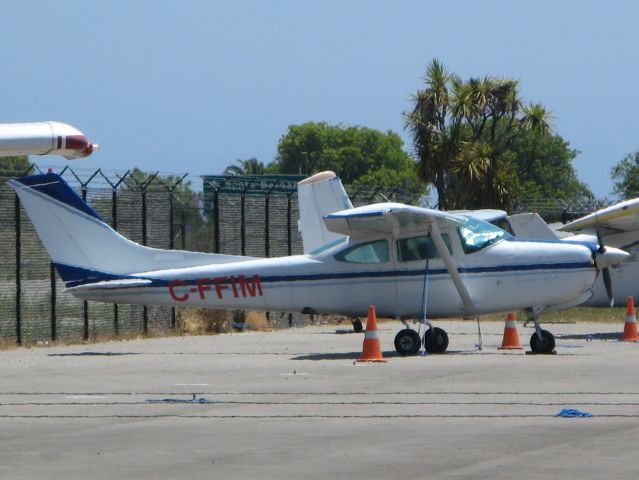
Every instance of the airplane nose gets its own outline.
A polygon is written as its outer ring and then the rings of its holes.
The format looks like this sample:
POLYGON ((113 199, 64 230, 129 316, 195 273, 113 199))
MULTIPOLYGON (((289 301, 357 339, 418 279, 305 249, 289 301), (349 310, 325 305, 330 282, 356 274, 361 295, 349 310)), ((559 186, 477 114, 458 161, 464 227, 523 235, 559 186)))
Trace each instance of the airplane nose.
POLYGON ((603 269, 620 263, 626 259, 630 254, 620 249, 612 247, 606 247, 605 251, 601 252, 597 251, 595 254, 595 263, 598 270, 602 270, 603 269))

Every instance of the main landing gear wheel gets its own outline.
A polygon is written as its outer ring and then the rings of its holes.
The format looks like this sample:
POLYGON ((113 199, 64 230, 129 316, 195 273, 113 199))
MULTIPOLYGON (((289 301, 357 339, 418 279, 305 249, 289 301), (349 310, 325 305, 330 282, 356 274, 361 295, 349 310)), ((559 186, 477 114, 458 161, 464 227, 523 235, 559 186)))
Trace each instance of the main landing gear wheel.
POLYGON ((544 330, 540 330, 541 338, 540 340, 539 336, 536 331, 531 337, 530 342, 530 346, 533 353, 542 354, 548 354, 553 352, 555 347, 555 339, 552 333, 548 331, 544 330))
POLYGON ((397 333, 394 342, 396 350, 400 356, 409 356, 418 354, 421 344, 421 339, 417 331, 407 328, 397 333))
POLYGON ((431 328, 427 330, 424 336, 424 342, 425 350, 429 353, 444 353, 448 347, 449 341, 447 333, 443 329, 435 327, 431 327, 431 328))
POLYGON ((359 333, 363 332, 363 325, 361 321, 357 318, 351 320, 352 322, 353 328, 355 333, 359 333))

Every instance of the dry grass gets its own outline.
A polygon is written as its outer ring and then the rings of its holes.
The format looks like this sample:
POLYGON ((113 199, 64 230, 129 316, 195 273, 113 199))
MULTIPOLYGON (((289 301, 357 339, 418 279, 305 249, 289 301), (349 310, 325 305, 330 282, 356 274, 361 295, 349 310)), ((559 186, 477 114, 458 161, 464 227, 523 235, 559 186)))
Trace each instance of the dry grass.
POLYGON ((232 312, 224 310, 216 310, 200 308, 189 308, 179 310, 176 326, 178 333, 190 335, 215 334, 230 332, 234 321, 232 312))
MULTIPOLYGON (((53 342, 49 341, 43 341, 25 342, 22 346, 27 348, 71 345, 96 342, 136 340, 173 335, 205 335, 227 333, 240 330, 233 325, 243 325, 242 330, 263 331, 269 331, 274 330, 274 323, 268 321, 264 313, 255 311, 237 310, 233 311, 189 308, 178 310, 177 329, 173 330, 150 331, 146 334, 121 334, 117 336, 105 334, 92 335, 89 342, 79 339, 66 339, 53 342)), ((612 309, 579 307, 541 316, 542 323, 577 323, 581 322, 624 323, 626 314, 625 307, 617 307, 612 309)), ((343 324, 350 327, 350 318, 337 315, 324 315, 318 320, 318 324, 338 325, 343 324)), ((18 348, 16 340, 0 339, 0 350, 6 350, 18 348)), ((504 322, 505 315, 488 315, 481 317, 482 321, 504 322)), ((516 318, 522 323, 526 320, 525 312, 519 311, 516 318)), ((396 322, 397 320, 390 318, 379 318, 378 322, 396 322)), ((448 319, 438 319, 436 322, 461 320, 459 317, 448 319)), ((364 315, 361 319, 365 327, 366 318, 364 315)))
POLYGON ((197 335, 227 333, 240 330, 268 331, 274 328, 270 325, 264 313, 255 311, 239 310, 228 311, 226 310, 216 310, 201 308, 191 308, 179 310, 177 324, 177 334, 197 335))

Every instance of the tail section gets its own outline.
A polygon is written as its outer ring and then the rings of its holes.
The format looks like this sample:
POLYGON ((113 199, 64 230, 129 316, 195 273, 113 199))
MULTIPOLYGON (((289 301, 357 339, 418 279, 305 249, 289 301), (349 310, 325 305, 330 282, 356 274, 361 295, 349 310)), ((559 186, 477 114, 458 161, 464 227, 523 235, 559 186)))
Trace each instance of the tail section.
POLYGON ((153 271, 246 260, 251 257, 243 257, 150 248, 142 246, 123 237, 104 222, 96 212, 57 174, 47 173, 8 181, 10 186, 16 191, 42 242, 62 279, 69 287, 100 281, 133 278, 138 274, 153 271))
POLYGON ((545 240, 557 240, 558 236, 537 213, 524 213, 507 216, 508 221, 515 236, 521 238, 545 240))
POLYGON ((325 244, 343 237, 344 236, 330 231, 325 227, 324 218, 328 214, 347 209, 354 208, 339 178, 334 172, 326 171, 314 175, 298 183, 298 194, 300 217, 298 228, 302 236, 304 254, 310 252, 325 244))

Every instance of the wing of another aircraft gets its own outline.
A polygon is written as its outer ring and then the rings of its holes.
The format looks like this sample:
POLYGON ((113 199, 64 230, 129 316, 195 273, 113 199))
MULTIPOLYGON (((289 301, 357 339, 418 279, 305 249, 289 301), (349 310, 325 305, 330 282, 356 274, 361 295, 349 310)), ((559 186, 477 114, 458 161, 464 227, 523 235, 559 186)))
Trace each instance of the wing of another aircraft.
POLYGON ((585 216, 560 227, 558 230, 569 232, 577 232, 589 229, 595 229, 598 227, 603 229, 616 231, 616 233, 639 230, 639 198, 634 198, 616 204, 585 216))

